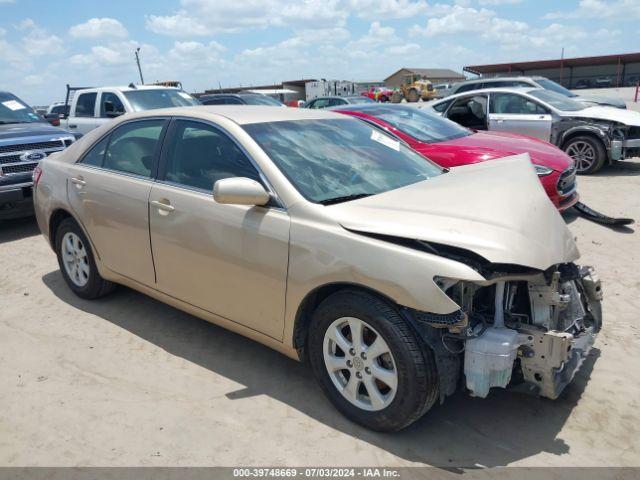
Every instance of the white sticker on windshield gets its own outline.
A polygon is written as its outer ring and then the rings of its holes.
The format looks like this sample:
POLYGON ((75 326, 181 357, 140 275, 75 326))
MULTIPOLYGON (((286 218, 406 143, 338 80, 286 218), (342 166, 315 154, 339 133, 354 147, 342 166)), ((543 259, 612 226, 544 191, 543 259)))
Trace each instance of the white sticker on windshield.
POLYGON ((3 105, 11 110, 15 111, 18 110, 28 108, 24 105, 20 103, 15 100, 10 100, 8 101, 2 102, 3 105))
POLYGON ((177 93, 182 97, 187 100, 191 100, 192 97, 188 94, 184 92, 180 91, 177 93))
POLYGON ((396 141, 385 135, 375 130, 372 130, 371 139, 388 147, 396 151, 400 151, 400 142, 396 141))

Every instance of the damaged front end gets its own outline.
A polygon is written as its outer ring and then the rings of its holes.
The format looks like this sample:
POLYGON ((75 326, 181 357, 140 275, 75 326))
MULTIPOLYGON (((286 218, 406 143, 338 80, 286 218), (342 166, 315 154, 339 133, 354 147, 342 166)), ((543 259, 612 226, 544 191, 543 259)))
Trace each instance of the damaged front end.
POLYGON ((592 268, 568 263, 554 266, 546 271, 484 272, 485 282, 466 282, 443 278, 434 279, 440 288, 462 308, 445 316, 413 311, 414 322, 434 351, 440 370, 446 369, 447 380, 441 380, 441 399, 455 390, 459 371, 463 371, 467 388, 473 396, 486 397, 492 387, 506 388, 508 384, 520 384, 527 391, 554 400, 571 381, 588 354, 602 325, 601 303, 602 291, 600 282, 592 268))

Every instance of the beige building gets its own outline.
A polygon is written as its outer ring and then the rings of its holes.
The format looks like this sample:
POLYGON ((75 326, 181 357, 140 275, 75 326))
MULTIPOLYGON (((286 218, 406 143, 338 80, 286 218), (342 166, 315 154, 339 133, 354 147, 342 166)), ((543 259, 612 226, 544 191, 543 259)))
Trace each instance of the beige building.
POLYGON ((466 79, 464 75, 449 69, 429 68, 409 68, 403 67, 385 79, 384 82, 387 87, 394 88, 400 87, 406 75, 416 74, 425 77, 433 83, 450 83, 462 81, 466 79))

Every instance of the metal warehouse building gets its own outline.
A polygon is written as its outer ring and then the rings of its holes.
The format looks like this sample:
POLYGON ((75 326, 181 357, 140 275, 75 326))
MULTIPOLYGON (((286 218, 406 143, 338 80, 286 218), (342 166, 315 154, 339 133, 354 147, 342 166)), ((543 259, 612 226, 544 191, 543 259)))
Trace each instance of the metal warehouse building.
POLYGON ((487 65, 468 66, 464 67, 464 71, 481 76, 491 77, 500 76, 543 76, 553 80, 569 88, 589 88, 635 86, 640 79, 640 52, 634 53, 589 57, 567 58, 552 60, 517 62, 487 65))
POLYGON ((385 79, 384 83, 387 87, 394 88, 398 88, 402 85, 405 75, 415 74, 425 77, 433 83, 452 83, 466 80, 464 75, 449 69, 427 68, 407 68, 405 67, 400 69, 385 79))

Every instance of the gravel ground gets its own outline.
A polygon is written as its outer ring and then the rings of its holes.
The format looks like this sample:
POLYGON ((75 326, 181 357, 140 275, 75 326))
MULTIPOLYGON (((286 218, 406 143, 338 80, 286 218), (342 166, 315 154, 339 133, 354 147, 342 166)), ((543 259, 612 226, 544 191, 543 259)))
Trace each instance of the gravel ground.
MULTIPOLYGON (((0 466, 163 466, 310 465, 393 466, 425 464, 450 467, 463 465, 640 466, 640 327, 637 314, 640 309, 640 238, 634 231, 637 227, 613 230, 576 217, 565 217, 578 241, 584 264, 594 264, 603 280, 605 325, 590 358, 559 400, 551 401, 499 390, 483 401, 459 393, 402 433, 381 435, 363 429, 342 418, 323 397, 308 368, 255 343, 124 288, 99 301, 87 302, 74 297, 64 284, 54 256, 31 219, 0 223, 0 466)), ((606 169, 596 176, 579 178, 583 202, 603 213, 640 218, 640 160, 606 169)))

